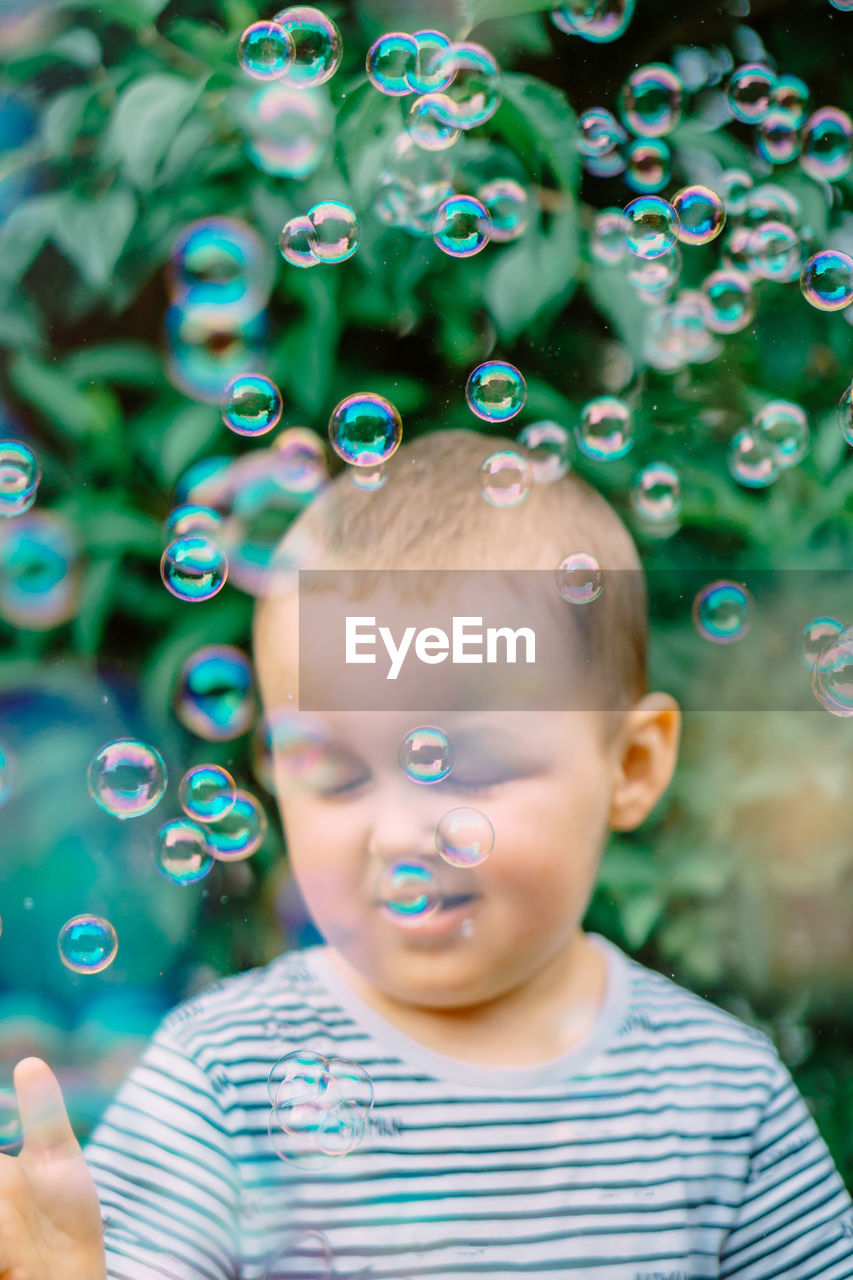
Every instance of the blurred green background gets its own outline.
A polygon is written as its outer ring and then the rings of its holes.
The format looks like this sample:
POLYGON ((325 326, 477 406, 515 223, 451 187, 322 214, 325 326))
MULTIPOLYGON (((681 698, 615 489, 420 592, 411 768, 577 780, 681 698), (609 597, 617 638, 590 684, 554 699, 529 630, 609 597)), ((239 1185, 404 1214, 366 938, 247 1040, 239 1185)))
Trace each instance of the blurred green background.
MULTIPOLYGON (((32 443, 44 470, 32 527, 6 521, 0 532, 0 736, 14 780, 0 814, 0 1037, 4 1075, 25 1051, 59 1062, 77 1125, 85 1133, 164 1010, 216 976, 248 967, 313 937, 288 875, 258 732, 213 744, 194 737, 173 714, 182 663, 204 643, 247 647, 253 596, 232 582, 214 600, 194 606, 171 598, 158 576, 165 518, 195 480, 260 447, 224 429, 217 398, 228 370, 261 366, 283 389, 285 426, 304 425, 324 436, 330 410, 347 393, 368 386, 395 401, 408 434, 474 423, 463 398, 469 369, 493 352, 518 364, 530 384, 522 424, 551 418, 571 429, 590 396, 612 393, 631 399, 639 424, 633 453, 608 464, 572 457, 636 530, 648 570, 732 577, 756 568, 779 574, 771 621, 780 650, 794 655, 797 633, 813 615, 807 587, 821 570, 839 574, 822 609, 850 623, 853 597, 844 575, 853 554, 853 471, 835 405, 853 375, 853 325, 807 306, 797 285, 759 284, 755 322, 705 359, 664 372, 648 365, 643 342, 649 314, 619 265, 604 265, 589 250, 594 211, 632 198, 623 178, 584 175, 577 147, 577 114, 593 105, 613 109, 623 79, 638 62, 671 61, 689 71, 691 52, 706 50, 684 120, 672 136, 673 174, 667 193, 722 166, 737 166, 797 197, 804 244, 853 244, 852 179, 819 185, 790 163, 772 171, 757 158, 746 126, 711 126, 722 68, 763 56, 809 85, 812 106, 850 106, 853 18, 821 0, 735 0, 704 6, 641 0, 628 33, 610 45, 570 38, 526 0, 324 6, 344 32, 344 63, 333 80, 311 96, 311 171, 295 178, 270 161, 253 83, 235 60, 241 29, 264 13, 242 0, 120 0, 8 3, 0 3, 0 48, 5 66, 0 108, 0 316, 3 434, 32 443), (380 32, 425 24, 457 37, 469 33, 495 53, 506 73, 500 110, 448 156, 458 185, 480 165, 507 163, 532 191, 534 215, 523 237, 460 262, 376 215, 377 187, 402 110, 365 83, 364 52, 380 32), (223 763, 264 802, 271 821, 261 852, 184 889, 163 880, 150 857, 155 829, 178 810, 173 787, 187 765, 208 759, 223 763), (175 237, 193 221, 219 215, 241 220, 258 234, 260 283, 257 306, 235 325, 187 327, 168 268, 175 237), (170 767, 171 789, 156 811, 128 825, 97 810, 85 788, 86 763, 104 741, 126 734, 155 743, 170 767), (809 455, 763 490, 737 486, 727 469, 726 444, 760 404, 779 395, 802 405, 812 426, 809 455), (345 264, 301 272, 280 260, 275 241, 283 222, 322 198, 346 199, 360 214, 362 246, 345 264), (66 918, 89 909, 112 919, 122 940, 116 963, 99 977, 75 977, 58 962, 55 937, 66 918), (638 466, 666 460, 682 477, 681 528, 664 539, 637 528, 628 497, 638 466)), ((652 680, 686 702, 683 757, 671 791, 644 827, 610 846, 587 922, 648 963, 773 1034, 848 1181, 853 1180, 853 809, 849 801, 850 726, 817 706, 801 669, 802 692, 747 712, 710 710, 720 686, 703 671, 710 647, 695 634, 688 603, 671 590, 653 598, 652 680)), ((730 663, 729 706, 768 681, 766 649, 745 642, 730 663)), ((250 515, 261 542, 277 537, 305 498, 260 499, 250 515)), ((716 245, 685 251, 682 284, 694 289, 718 260, 716 245)))

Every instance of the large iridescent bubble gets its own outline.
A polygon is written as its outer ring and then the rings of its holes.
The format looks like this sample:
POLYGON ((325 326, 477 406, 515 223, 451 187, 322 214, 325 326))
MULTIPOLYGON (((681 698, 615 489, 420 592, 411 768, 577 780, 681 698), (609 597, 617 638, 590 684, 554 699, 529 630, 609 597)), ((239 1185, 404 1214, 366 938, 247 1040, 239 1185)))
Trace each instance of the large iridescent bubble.
POLYGON ((285 29, 294 44, 294 56, 285 73, 286 82, 298 88, 312 87, 325 83, 334 75, 340 64, 343 53, 343 44, 339 30, 334 22, 322 11, 308 6, 292 6, 277 13, 272 20, 285 29))
POLYGON ((341 400, 332 412, 329 423, 329 438, 333 449, 344 461, 356 466, 373 466, 383 463, 395 452, 402 440, 402 421, 396 407, 383 396, 370 392, 357 392, 341 400))
POLYGON ((799 161, 800 167, 811 177, 819 181, 836 182, 845 177, 853 168, 853 122, 849 114, 835 107, 824 107, 816 111, 806 120, 802 136, 802 146, 799 161))
POLYGON ((637 68, 630 73, 620 93, 620 110, 623 122, 636 135, 648 137, 660 137, 673 131, 681 119, 683 90, 681 80, 671 66, 663 63, 652 63, 637 68))
POLYGON ((174 692, 174 708, 179 721, 196 736, 212 742, 230 741, 249 731, 255 721, 256 709, 251 664, 246 656, 236 647, 228 645, 208 645, 195 651, 182 666, 174 692))
POLYGON ((804 298, 815 308, 824 311, 836 311, 848 307, 853 301, 853 257, 839 250, 829 249, 821 251, 809 258, 802 268, 801 287, 804 298))

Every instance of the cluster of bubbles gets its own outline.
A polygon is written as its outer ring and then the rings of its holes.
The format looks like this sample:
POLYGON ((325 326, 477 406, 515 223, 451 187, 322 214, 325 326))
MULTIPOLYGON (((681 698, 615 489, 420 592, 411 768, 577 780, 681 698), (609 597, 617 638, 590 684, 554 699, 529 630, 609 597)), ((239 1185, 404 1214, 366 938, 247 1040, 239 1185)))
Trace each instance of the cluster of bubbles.
POLYGON ((810 444, 810 430, 807 416, 799 404, 783 400, 774 400, 764 404, 755 413, 750 424, 738 430, 730 441, 727 458, 729 469, 734 479, 742 486, 755 489, 768 486, 778 478, 782 471, 799 463, 807 454, 810 444))
POLYGON ((373 468, 383 465, 398 448, 402 439, 402 420, 395 406, 383 396, 372 392, 358 392, 345 397, 335 407, 330 417, 328 430, 330 443, 336 454, 351 466, 373 468))
POLYGON ((277 1157, 298 1167, 317 1168, 354 1150, 363 1141, 368 1117, 374 1105, 374 1085, 368 1073, 354 1061, 322 1054, 306 1047, 288 1052, 273 1065, 268 1080, 269 1112, 268 1131, 277 1157))
POLYGON ((118 938, 115 928, 108 920, 94 914, 80 914, 68 920, 58 932, 58 950, 61 962, 71 972, 83 975, 93 975, 103 972, 114 962, 118 949, 118 938))
POLYGON ((217 216, 196 221, 184 229, 173 246, 167 279, 172 299, 166 318, 169 375, 178 389, 194 399, 221 405, 227 384, 240 373, 261 365, 268 327, 267 306, 273 279, 271 254, 257 233, 247 224, 231 217, 217 216))
POLYGON ((445 155, 425 154, 405 132, 390 140, 386 161, 378 176, 374 209, 381 220, 414 236, 433 236, 438 246, 451 257, 467 257, 481 251, 489 241, 504 243, 520 238, 529 226, 531 205, 524 170, 512 153, 495 143, 469 143, 457 154, 458 166, 454 171, 445 155))
POLYGON ((360 239, 360 230, 357 215, 348 204, 335 200, 324 200, 313 205, 306 214, 293 217, 286 222, 279 233, 278 244, 281 255, 287 263, 301 268, 340 263, 348 259, 357 251, 360 239))
POLYGON ((477 417, 486 421, 502 423, 515 417, 523 409, 527 396, 527 389, 525 379, 518 369, 508 361, 490 360, 479 365, 469 376, 466 387, 466 398, 469 408, 477 417))
POLYGON ((441 151, 453 146, 463 133, 483 124, 493 116, 501 101, 500 69, 493 55, 481 45, 470 42, 452 42, 439 31, 423 30, 414 33, 390 32, 379 37, 367 52, 366 65, 368 79, 379 92, 396 97, 415 95, 406 112, 406 129, 415 145, 427 151, 441 151))
POLYGON ((309 428, 293 426, 279 433, 268 448, 258 448, 238 457, 211 457, 193 466, 177 487, 185 533, 196 523, 195 533, 205 536, 222 548, 228 560, 228 580, 242 590, 258 596, 267 590, 274 567, 274 557, 281 538, 294 517, 328 481, 327 448, 320 436, 309 428))
POLYGON ((567 602, 573 604, 589 604, 600 596, 604 588, 604 575, 600 564, 594 555, 584 552, 575 552, 564 558, 555 571, 555 582, 558 593, 567 602))
POLYGON ((307 89, 323 84, 335 74, 341 62, 343 47, 341 36, 336 24, 320 10, 306 6, 292 6, 277 13, 272 19, 253 23, 242 34, 238 49, 238 58, 241 66, 253 78, 264 81, 285 80, 287 84, 298 89, 307 89))
POLYGON ((728 580, 718 580, 703 587, 695 596, 692 607, 692 618, 698 633, 705 639, 718 644, 731 643, 741 640, 746 634, 750 626, 752 609, 752 597, 745 585, 728 580))
POLYGON ((41 469, 36 455, 28 445, 18 440, 7 439, 0 441, 0 516, 8 518, 20 515, 29 510, 35 501, 41 476, 41 469))

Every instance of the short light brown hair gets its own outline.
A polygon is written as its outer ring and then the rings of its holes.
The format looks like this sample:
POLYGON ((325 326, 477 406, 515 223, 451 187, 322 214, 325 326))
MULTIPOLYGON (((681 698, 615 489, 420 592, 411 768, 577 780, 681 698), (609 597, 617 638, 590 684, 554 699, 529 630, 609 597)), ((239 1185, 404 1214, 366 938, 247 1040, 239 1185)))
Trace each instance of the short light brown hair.
MULTIPOLYGON (((485 458, 502 448, 525 452, 515 441, 462 429, 429 432, 401 446, 385 465, 387 478, 381 488, 367 491, 354 485, 347 471, 338 475, 295 520, 282 541, 277 561, 285 568, 376 570, 554 570, 569 553, 585 551, 596 558, 604 571, 605 589, 593 607, 567 606, 587 664, 602 674, 610 708, 628 708, 647 692, 647 594, 644 574, 631 534, 604 497, 572 471, 552 483, 535 483, 528 497, 516 506, 499 508, 486 501, 478 488, 478 468, 485 458)), ((256 643, 265 626, 266 604, 261 601, 255 618, 256 643)), ((283 588, 274 572, 269 599, 283 588)))

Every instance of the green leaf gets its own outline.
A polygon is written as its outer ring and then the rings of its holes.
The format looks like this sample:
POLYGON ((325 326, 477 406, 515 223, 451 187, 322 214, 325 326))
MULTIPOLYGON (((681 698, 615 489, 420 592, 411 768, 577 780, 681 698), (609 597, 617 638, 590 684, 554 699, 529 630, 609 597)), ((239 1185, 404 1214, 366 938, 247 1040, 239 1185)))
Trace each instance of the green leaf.
POLYGON ((546 306, 557 301, 565 302, 574 287, 579 257, 578 233, 574 208, 569 207, 555 218, 548 233, 544 234, 532 227, 515 245, 503 250, 485 279, 484 294, 487 305, 502 338, 508 340, 517 337, 546 306))
POLYGON ((102 290, 108 283, 136 219, 136 199, 128 188, 118 187, 98 198, 88 199, 68 191, 63 197, 53 231, 53 241, 77 269, 84 280, 94 290, 102 290))
POLYGON ((93 95, 93 89, 90 85, 77 86, 57 95, 45 105, 41 115, 41 134, 48 152, 53 158, 64 159, 70 155, 73 145, 82 128, 87 107, 93 95))
POLYGON ((68 358, 65 366, 71 376, 80 384, 93 381, 104 381, 123 386, 149 388, 165 383, 162 357, 157 351, 138 342, 118 341, 82 347, 68 358))
POLYGON ((104 629, 113 605, 114 590, 121 568, 120 556, 112 555, 93 560, 85 570, 79 596, 78 611, 73 621, 72 628, 74 646, 79 654, 90 657, 96 654, 100 645, 104 629))
POLYGON ((631 948, 638 948, 646 942, 656 924, 663 914, 664 901, 655 893, 633 895, 621 904, 620 919, 625 939, 631 948))
POLYGON ((460 19, 466 31, 483 22, 501 18, 516 16, 555 8, 561 0, 550 0, 550 3, 542 0, 462 0, 459 5, 460 19))
POLYGON ((96 9, 100 17, 110 21, 119 22, 131 28, 149 26, 166 7, 168 0, 54 0, 54 7, 58 9, 72 8, 76 9, 96 9))
POLYGON ((137 80, 122 93, 111 119, 104 144, 105 158, 118 164, 124 176, 140 190, 148 190, 156 184, 157 170, 184 120, 198 99, 209 77, 194 82, 170 73, 156 73, 137 80))
POLYGON ((577 120, 565 94, 557 88, 531 76, 505 73, 502 80, 503 102, 495 118, 495 127, 510 135, 510 140, 532 149, 539 160, 546 162, 562 190, 576 191, 580 172, 580 159, 577 147, 577 120))
POLYGON ((48 193, 35 196, 18 204, 11 212, 0 227, 0 279, 14 283, 27 271, 52 233, 63 198, 57 193, 48 193))
POLYGON ((174 483, 189 465, 203 450, 207 449, 220 434, 226 432, 218 407, 205 404, 192 404, 174 414, 167 431, 157 451, 157 468, 162 479, 168 483, 174 483))
POLYGON ((28 353, 21 352, 11 362, 9 368, 10 381, 20 396, 39 410, 46 421, 60 431, 64 428, 74 436, 89 436, 100 431, 101 419, 96 404, 81 390, 63 369, 45 362, 28 353))

